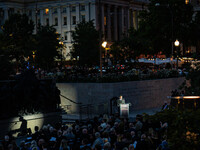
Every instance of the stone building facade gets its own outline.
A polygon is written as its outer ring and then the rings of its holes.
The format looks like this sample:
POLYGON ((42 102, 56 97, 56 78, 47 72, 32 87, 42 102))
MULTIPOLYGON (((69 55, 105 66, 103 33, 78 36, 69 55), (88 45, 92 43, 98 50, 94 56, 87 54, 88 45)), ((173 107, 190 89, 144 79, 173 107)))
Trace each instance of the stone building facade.
MULTIPOLYGON (((138 11, 145 9, 148 3, 148 0, 86 0, 0 0, 0 23, 1 25, 8 19, 11 14, 16 13, 26 13, 30 19, 34 21, 35 27, 37 24, 46 25, 53 25, 62 39, 67 49, 63 50, 63 54, 66 59, 69 59, 69 54, 72 47, 71 41, 72 41, 71 35, 71 31, 75 29, 76 24, 77 24, 84 20, 86 21, 93 20, 95 26, 98 31, 100 28, 104 35, 104 39, 110 42, 116 41, 122 38, 123 33, 125 33, 131 27, 138 28, 138 11)), ((34 32, 36 33, 36 29, 34 32)))

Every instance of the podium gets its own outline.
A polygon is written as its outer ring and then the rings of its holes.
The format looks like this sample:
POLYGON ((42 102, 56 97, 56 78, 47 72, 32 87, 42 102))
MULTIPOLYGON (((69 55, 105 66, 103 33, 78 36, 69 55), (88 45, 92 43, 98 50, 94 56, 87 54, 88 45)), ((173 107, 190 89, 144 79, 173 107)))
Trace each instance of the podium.
POLYGON ((128 118, 129 116, 129 108, 130 104, 128 103, 124 104, 120 104, 120 118, 128 118))

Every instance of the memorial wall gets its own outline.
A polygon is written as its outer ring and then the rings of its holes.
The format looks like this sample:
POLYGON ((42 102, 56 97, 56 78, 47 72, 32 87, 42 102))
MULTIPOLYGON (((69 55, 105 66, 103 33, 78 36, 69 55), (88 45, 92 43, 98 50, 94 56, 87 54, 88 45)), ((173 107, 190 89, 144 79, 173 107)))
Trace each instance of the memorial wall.
MULTIPOLYGON (((102 104, 109 104, 109 100, 114 97, 122 95, 125 98, 126 102, 131 103, 130 111, 142 109, 146 109, 155 108, 161 107, 164 103, 164 101, 171 101, 166 97, 171 95, 171 91, 175 89, 178 89, 185 79, 184 77, 179 77, 181 78, 176 78, 160 79, 154 80, 132 81, 128 82, 108 83, 58 83, 56 84, 62 95, 78 103, 87 104, 97 105, 102 104)), ((78 106, 73 103, 61 97, 61 105, 70 105, 71 107, 71 112, 73 113, 78 112, 78 106)))

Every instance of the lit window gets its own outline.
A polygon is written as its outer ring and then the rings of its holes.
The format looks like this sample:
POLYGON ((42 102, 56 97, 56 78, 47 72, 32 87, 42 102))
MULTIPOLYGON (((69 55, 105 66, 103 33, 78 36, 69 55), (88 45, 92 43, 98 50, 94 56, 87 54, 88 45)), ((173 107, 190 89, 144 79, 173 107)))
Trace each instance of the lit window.
POLYGON ((29 16, 32 16, 32 10, 29 10, 29 16))
POLYGON ((3 17, 4 16, 4 12, 2 8, 0 8, 0 17, 3 17))
MULTIPOLYGON (((13 14, 14 14, 14 8, 9 8, 8 13, 9 16, 13 14)), ((20 13, 20 10, 17 10, 17 13, 20 13)))
POLYGON ((41 24, 40 19, 38 19, 38 24, 41 24))
POLYGON ((81 12, 82 11, 85 11, 85 5, 83 3, 80 7, 81 12))
POLYGON ((72 24, 75 25, 76 23, 76 16, 72 16, 72 24))
POLYGON ((58 18, 56 16, 55 21, 55 26, 58 26, 58 18))
POLYGON ((65 32, 64 35, 64 40, 68 40, 68 35, 67 37, 68 32, 65 32))
POLYGON ((46 25, 49 26, 49 18, 46 18, 46 25))
POLYGON ((66 8, 64 6, 63 10, 63 13, 66 13, 66 8))
POLYGON ((52 9, 55 10, 52 12, 57 13, 57 8, 52 9))
POLYGON ((45 14, 49 14, 49 9, 47 7, 45 10, 45 14))
POLYGON ((72 12, 76 11, 76 7, 74 6, 72 6, 71 9, 72 12))
POLYGON ((85 21, 85 15, 81 15, 81 21, 85 21))
POLYGON ((64 17, 63 20, 63 25, 67 25, 67 17, 64 17))
POLYGON ((36 12, 39 16, 40 14, 40 10, 36 10, 36 12))
POLYGON ((200 0, 197 0, 197 5, 200 5, 200 0))
POLYGON ((190 0, 185 0, 185 4, 189 4, 190 0))
POLYGON ((105 16, 104 19, 104 25, 106 25, 107 18, 105 16))

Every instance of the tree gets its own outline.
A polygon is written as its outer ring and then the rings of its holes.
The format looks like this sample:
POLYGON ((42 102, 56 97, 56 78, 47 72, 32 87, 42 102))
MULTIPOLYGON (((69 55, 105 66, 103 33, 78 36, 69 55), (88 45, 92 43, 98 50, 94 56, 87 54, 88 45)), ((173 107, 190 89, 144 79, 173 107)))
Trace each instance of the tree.
POLYGON ((9 17, 9 18, 5 23, 3 26, 2 30, 3 32, 3 39, 1 39, 1 43, 3 41, 4 48, 6 52, 6 54, 8 54, 11 59, 11 60, 14 59, 16 60, 17 71, 18 70, 18 66, 24 62, 24 58, 29 56, 32 54, 33 48, 33 39, 32 32, 33 34, 34 25, 32 21, 24 14, 23 15, 19 14, 14 14, 9 17))
POLYGON ((154 132, 157 132, 162 138, 165 134, 167 138, 168 139, 166 139, 169 144, 169 149, 178 150, 195 150, 199 149, 200 144, 199 133, 200 117, 199 119, 200 112, 199 108, 197 111, 192 110, 188 110, 186 109, 182 111, 175 109, 171 109, 159 112, 158 112, 154 115, 150 116, 146 115, 146 119, 150 121, 152 125, 155 125, 156 129, 161 129, 154 132), (168 123, 167 129, 161 128, 159 128, 160 122, 164 123, 168 123))
POLYGON ((192 28, 191 32, 191 36, 189 37, 192 37, 191 41, 191 45, 192 45, 196 46, 196 50, 199 55, 200 49, 200 25, 199 27, 200 21, 200 12, 197 12, 195 16, 195 18, 192 23, 191 30, 192 28))
POLYGON ((193 12, 193 8, 191 4, 185 4, 185 1, 181 0, 151 0, 151 2, 148 7, 148 10, 140 12, 140 20, 141 18, 139 30, 141 34, 145 40, 149 41, 149 53, 154 54, 156 54, 161 51, 168 56, 171 55, 171 45, 176 39, 180 40, 184 47, 188 45, 189 40, 189 36, 190 26, 192 19, 193 12))
POLYGON ((79 56, 79 65, 84 66, 89 66, 98 65, 99 61, 99 40, 99 32, 95 29, 93 21, 86 22, 84 21, 80 23, 75 27, 75 31, 72 32, 73 44, 73 49, 71 54, 72 58, 73 60, 73 58, 77 59, 79 56))
POLYGON ((38 66, 39 67, 44 68, 42 69, 48 70, 55 66, 55 60, 58 56, 59 58, 59 52, 58 50, 63 46, 59 44, 59 36, 56 32, 56 30, 54 27, 50 26, 40 26, 38 30, 38 32, 36 36, 37 47, 36 52, 36 62, 38 66))
POLYGON ((117 63, 123 64, 127 62, 131 62, 133 60, 137 60, 137 59, 141 54, 145 54, 147 53, 146 49, 148 49, 148 44, 146 39, 145 41, 141 35, 140 31, 138 31, 133 28, 129 29, 129 30, 127 35, 124 35, 124 38, 120 41, 115 42, 111 47, 111 53, 113 57, 112 58, 113 63, 117 63))
POLYGON ((113 65, 120 64, 124 64, 125 62, 125 52, 123 51, 119 42, 116 42, 112 44, 110 50, 110 54, 112 55, 111 60, 112 61, 113 65))

